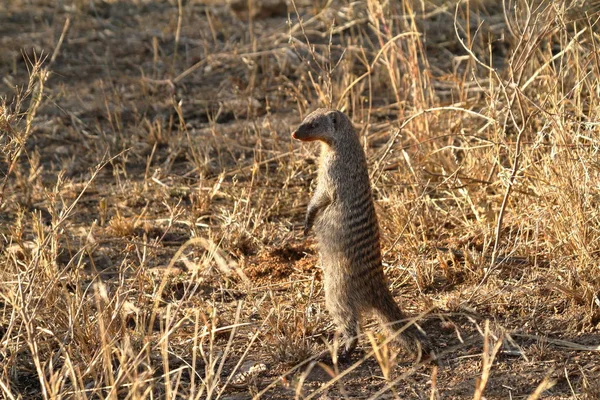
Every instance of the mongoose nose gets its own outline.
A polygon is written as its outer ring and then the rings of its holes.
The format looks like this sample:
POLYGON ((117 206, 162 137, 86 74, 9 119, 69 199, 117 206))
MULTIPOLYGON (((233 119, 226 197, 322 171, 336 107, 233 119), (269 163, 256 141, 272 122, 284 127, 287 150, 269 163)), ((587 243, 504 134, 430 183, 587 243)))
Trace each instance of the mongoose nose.
POLYGON ((296 135, 297 133, 297 131, 293 131, 295 132, 292 132, 291 137, 294 139, 298 139, 296 135))

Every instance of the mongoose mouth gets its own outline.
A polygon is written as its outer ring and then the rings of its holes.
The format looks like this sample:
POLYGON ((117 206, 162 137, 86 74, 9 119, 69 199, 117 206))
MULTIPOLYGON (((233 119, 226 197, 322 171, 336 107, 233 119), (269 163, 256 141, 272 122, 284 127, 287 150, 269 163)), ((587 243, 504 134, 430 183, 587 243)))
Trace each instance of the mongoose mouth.
POLYGON ((297 130, 293 132, 292 133, 292 138, 300 141, 307 142, 318 140, 317 138, 308 136, 304 136, 301 134, 299 134, 297 130))

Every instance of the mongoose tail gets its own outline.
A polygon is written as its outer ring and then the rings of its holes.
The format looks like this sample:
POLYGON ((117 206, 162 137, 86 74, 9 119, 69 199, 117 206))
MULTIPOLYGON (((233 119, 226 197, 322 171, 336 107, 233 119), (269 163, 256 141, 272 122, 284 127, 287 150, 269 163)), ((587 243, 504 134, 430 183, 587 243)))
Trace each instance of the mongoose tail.
MULTIPOLYGON (((306 116, 302 123, 292 134, 293 138, 302 141, 321 141, 317 188, 308 206, 304 227, 305 236, 314 227, 317 238, 324 274, 324 289, 327 308, 339 331, 343 336, 343 345, 340 349, 340 359, 347 358, 356 348, 360 317, 362 313, 375 311, 383 322, 391 329, 403 328, 404 315, 389 291, 383 271, 378 223, 370 185, 366 155, 350 120, 341 111, 319 109, 306 116)), ((417 353, 425 346, 418 343, 424 337, 415 326, 409 326, 398 334, 398 341, 411 353, 417 353)))

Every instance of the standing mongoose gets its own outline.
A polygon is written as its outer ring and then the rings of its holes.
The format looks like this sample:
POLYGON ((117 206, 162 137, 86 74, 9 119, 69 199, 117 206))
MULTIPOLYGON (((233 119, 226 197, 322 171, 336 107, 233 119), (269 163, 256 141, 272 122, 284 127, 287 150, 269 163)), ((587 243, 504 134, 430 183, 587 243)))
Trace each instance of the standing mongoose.
MULTIPOLYGON (((302 141, 318 141, 322 142, 319 164, 317 188, 308 206, 303 233, 307 235, 314 224, 324 273, 324 282, 326 306, 343 337, 343 345, 340 350, 340 359, 346 359, 356 348, 360 315, 365 312, 373 312, 390 331, 402 328, 406 322, 405 317, 389 290, 383 271, 379 227, 372 196, 365 153, 350 120, 341 111, 320 108, 309 114, 292 134, 293 138, 302 141)), ((396 336, 400 344, 408 351, 420 357, 421 352, 429 352, 427 341, 424 336, 413 324, 396 336)))

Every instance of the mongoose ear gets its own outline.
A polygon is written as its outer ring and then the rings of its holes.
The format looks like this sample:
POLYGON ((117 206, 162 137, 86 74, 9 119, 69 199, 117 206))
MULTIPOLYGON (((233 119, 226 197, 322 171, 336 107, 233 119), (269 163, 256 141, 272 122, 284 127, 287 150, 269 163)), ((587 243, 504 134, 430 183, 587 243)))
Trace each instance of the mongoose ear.
POLYGON ((336 128, 338 127, 339 117, 338 112, 336 111, 332 111, 327 114, 331 121, 335 129, 336 128))

